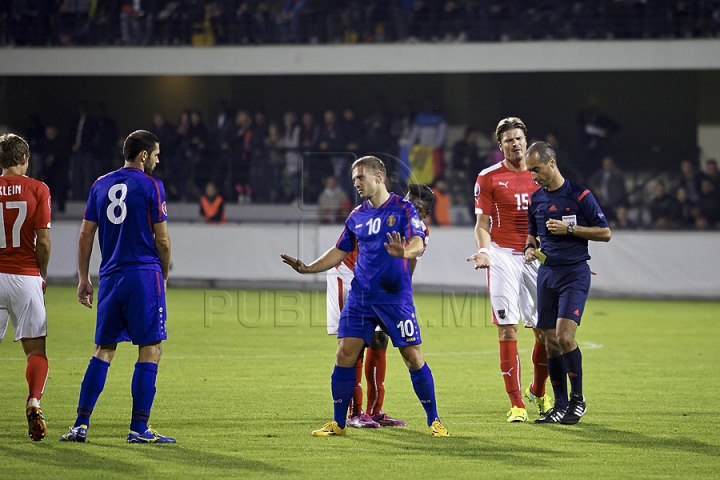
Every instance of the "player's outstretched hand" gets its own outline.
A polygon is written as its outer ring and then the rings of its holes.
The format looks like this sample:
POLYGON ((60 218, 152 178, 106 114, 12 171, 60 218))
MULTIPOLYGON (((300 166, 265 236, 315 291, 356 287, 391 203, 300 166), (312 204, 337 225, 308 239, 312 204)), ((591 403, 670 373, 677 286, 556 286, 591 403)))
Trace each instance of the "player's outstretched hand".
POLYGON ((280 254, 281 258, 283 259, 283 263, 287 264, 299 273, 307 273, 306 266, 303 262, 296 258, 291 257, 285 254, 280 254))
POLYGON ((93 287, 89 280, 80 280, 78 287, 78 299, 81 304, 89 308, 92 308, 93 294, 93 287))
POLYGON ((475 265, 475 269, 484 269, 490 267, 490 256, 486 253, 476 253, 466 258, 467 263, 473 261, 475 265))
POLYGON ((405 237, 401 237, 400 232, 392 232, 392 234, 388 232, 387 234, 388 242, 384 243, 386 249, 391 256, 399 258, 403 258, 405 254, 405 245, 406 241, 405 237))

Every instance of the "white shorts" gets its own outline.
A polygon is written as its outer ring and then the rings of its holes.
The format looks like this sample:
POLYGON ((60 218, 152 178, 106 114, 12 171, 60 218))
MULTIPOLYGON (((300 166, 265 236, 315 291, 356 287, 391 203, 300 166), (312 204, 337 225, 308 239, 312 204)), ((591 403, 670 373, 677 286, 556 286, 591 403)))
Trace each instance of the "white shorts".
POLYGON ((535 327, 537 323, 537 276, 539 265, 537 260, 527 265, 522 254, 513 253, 512 249, 499 247, 493 243, 490 249, 491 266, 487 272, 488 289, 493 313, 493 323, 500 325, 518 325, 521 318, 525 327, 535 327))
POLYGON ((15 334, 14 341, 29 338, 45 337, 47 333, 47 323, 41 277, 0 273, 0 342, 4 339, 8 325, 8 317, 12 323, 15 334))
POLYGON ((337 268, 334 267, 327 271, 327 295, 326 299, 327 311, 327 331, 329 335, 337 335, 339 320, 342 309, 346 301, 351 287, 351 283, 354 277, 354 272, 348 268, 345 264, 341 263, 337 268))

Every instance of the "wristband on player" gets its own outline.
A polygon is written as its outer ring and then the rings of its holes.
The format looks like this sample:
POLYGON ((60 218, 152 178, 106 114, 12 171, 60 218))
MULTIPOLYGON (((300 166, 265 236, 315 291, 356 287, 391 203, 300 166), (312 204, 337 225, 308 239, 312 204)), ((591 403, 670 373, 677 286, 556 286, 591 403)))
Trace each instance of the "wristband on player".
POLYGON ((524 247, 523 253, 525 253, 528 249, 533 248, 533 249, 537 249, 537 247, 535 245, 531 244, 526 244, 525 249, 524 247))
POLYGON ((478 253, 479 254, 484 253, 489 255, 489 249, 485 247, 481 247, 483 248, 479 248, 478 253))

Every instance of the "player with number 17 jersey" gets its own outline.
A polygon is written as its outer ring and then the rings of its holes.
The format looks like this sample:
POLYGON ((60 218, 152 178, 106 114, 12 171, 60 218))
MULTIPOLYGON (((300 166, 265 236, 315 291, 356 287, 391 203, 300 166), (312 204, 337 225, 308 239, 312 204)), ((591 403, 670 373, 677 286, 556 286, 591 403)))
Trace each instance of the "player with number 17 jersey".
POLYGON ((408 240, 412 237, 419 236, 424 240, 425 233, 414 204, 391 192, 389 199, 378 208, 374 208, 367 200, 354 209, 346 221, 345 228, 335 246, 342 251, 352 252, 358 244, 358 256, 348 302, 356 302, 361 305, 376 304, 413 304, 410 260, 391 256, 383 245, 388 241, 387 233, 398 232, 408 240))
POLYGON ((167 221, 167 216, 164 187, 161 181, 148 175, 138 168, 124 167, 99 178, 93 185, 87 204, 84 218, 98 224, 98 234, 102 257, 100 269, 100 277, 130 270, 154 270, 162 273, 160 257, 155 246, 152 224, 167 221))

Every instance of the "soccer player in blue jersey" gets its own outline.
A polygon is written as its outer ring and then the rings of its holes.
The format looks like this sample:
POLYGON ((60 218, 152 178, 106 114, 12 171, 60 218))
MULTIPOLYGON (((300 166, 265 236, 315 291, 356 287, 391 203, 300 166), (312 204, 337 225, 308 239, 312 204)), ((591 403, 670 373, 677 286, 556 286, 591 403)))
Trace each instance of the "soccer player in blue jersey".
POLYGON ((124 167, 99 178, 92 186, 79 236, 78 255, 78 301, 92 309, 93 289, 89 274, 89 266, 95 233, 98 232, 102 259, 100 264, 95 349, 82 382, 75 424, 59 441, 85 442, 91 414, 105 383, 109 367, 119 342, 130 341, 139 347, 131 386, 133 403, 128 443, 175 443, 175 439, 163 436, 148 427, 148 421, 156 390, 155 382, 162 351, 161 342, 167 338, 165 323, 167 316, 165 294, 171 255, 171 246, 168 231, 164 188, 162 182, 150 176, 159 161, 159 140, 153 133, 140 130, 129 135, 123 144, 124 167))
POLYGON ((335 246, 308 265, 297 259, 281 253, 282 261, 300 273, 316 273, 325 271, 340 263, 358 244, 359 252, 351 289, 339 320, 336 362, 331 381, 334 410, 334 421, 326 423, 321 429, 313 431, 311 435, 321 437, 346 435, 346 415, 355 385, 354 366, 364 346, 369 345, 377 324, 384 329, 400 352, 409 370, 415 392, 426 412, 428 425, 432 436, 449 436, 448 432, 440 421, 437 413, 433 376, 422 355, 420 330, 413 303, 410 262, 423 252, 425 236, 416 209, 412 203, 393 193, 389 193, 385 185, 386 170, 381 160, 369 156, 357 160, 352 166, 352 177, 356 190, 365 201, 353 210, 346 220, 345 227, 335 246))
POLYGON ((575 340, 575 332, 580 323, 590 287, 591 270, 588 265, 588 241, 610 241, 612 234, 604 215, 591 192, 584 187, 565 180, 558 169, 554 150, 547 142, 536 142, 527 149, 526 164, 534 180, 542 187, 532 194, 528 214, 529 231, 525 253, 526 263, 539 258, 543 262, 538 271, 538 327, 545 332, 549 374, 555 396, 554 407, 534 423, 576 424, 587 411, 582 389, 583 376, 581 352, 575 340), (568 400, 567 383, 569 377, 571 392, 568 400))

